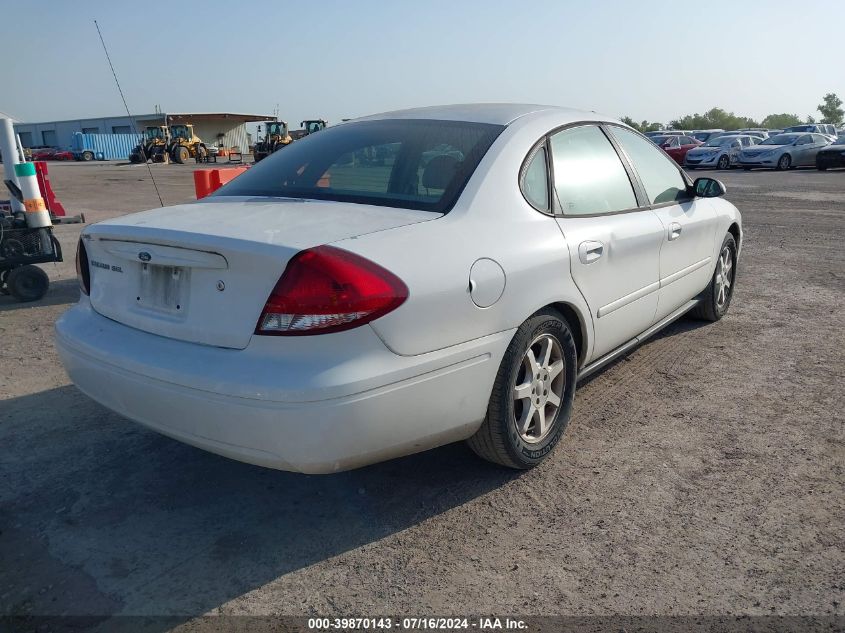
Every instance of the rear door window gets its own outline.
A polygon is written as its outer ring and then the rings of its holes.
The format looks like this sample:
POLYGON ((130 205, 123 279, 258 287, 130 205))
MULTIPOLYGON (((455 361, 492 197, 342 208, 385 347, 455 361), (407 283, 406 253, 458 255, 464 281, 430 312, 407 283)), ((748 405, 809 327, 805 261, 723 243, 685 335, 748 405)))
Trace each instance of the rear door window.
POLYGON ((561 131, 551 136, 551 147, 555 194, 563 214, 573 216, 612 213, 635 208, 637 204, 633 186, 618 154, 601 129, 593 125, 585 125, 561 131))

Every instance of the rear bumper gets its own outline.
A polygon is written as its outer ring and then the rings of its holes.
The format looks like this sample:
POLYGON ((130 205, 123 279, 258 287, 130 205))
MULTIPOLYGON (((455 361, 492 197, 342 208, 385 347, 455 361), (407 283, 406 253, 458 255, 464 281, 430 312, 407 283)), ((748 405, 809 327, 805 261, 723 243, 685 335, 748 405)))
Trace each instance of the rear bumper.
POLYGON ((504 332, 441 351, 414 357, 401 357, 389 351, 369 327, 318 337, 261 337, 244 350, 231 350, 181 342, 138 331, 100 316, 85 298, 56 323, 56 344, 64 366, 77 388, 109 409, 177 440, 238 460, 273 468, 309 473, 327 473, 353 468, 464 439, 473 433, 484 417, 495 373, 513 332, 504 332))

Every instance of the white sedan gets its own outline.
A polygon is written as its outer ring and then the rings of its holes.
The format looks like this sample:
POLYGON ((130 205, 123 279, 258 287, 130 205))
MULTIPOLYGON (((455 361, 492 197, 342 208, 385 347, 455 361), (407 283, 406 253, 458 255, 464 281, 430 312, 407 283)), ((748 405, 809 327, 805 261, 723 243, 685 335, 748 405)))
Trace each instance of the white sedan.
POLYGON ((86 227, 77 250, 82 299, 56 322, 57 346, 70 377, 84 393, 116 412, 173 438, 229 457, 269 467, 311 473, 332 473, 466 439, 480 456, 512 468, 530 468, 544 459, 557 444, 569 421, 577 382, 688 311, 714 322, 727 312, 733 292, 742 237, 740 213, 722 197, 722 183, 705 177, 693 183, 672 160, 645 137, 609 117, 554 107, 503 104, 432 107, 377 115, 345 123, 306 138, 267 158, 208 198, 195 203, 129 215, 86 227))

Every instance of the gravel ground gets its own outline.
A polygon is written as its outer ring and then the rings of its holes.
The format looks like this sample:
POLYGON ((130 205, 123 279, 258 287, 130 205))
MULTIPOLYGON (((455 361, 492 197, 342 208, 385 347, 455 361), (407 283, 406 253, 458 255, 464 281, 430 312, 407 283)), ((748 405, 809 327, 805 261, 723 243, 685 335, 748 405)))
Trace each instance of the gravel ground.
MULTIPOLYGON (((0 615, 94 615, 99 620, 115 614, 463 614, 784 614, 845 615, 845 452, 843 442, 845 315, 845 172, 796 171, 787 173, 733 171, 720 175, 744 217, 746 234, 736 293, 728 316, 716 325, 684 320, 579 386, 572 422, 563 443, 540 468, 522 474, 501 470, 478 460, 461 444, 339 475, 304 476, 243 465, 172 441, 122 419, 82 395, 70 384, 53 348, 52 323, 78 296, 72 263, 79 225, 56 227, 68 261, 44 266, 54 282, 45 299, 25 306, 0 296, 0 615)), ((94 221, 158 205, 145 167, 72 163, 50 165, 53 186, 69 211, 94 221)), ((155 165, 158 184, 167 205, 192 199, 192 166, 155 165)))

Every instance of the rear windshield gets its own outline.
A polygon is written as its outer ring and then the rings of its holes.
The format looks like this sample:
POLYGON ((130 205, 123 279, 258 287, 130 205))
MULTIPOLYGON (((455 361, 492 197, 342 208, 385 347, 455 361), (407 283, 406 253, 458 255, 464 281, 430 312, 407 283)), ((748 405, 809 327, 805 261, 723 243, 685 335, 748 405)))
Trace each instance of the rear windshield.
POLYGON ((446 213, 451 208, 483 156, 504 128, 498 125, 451 121, 394 119, 386 120, 353 122, 324 130, 284 147, 217 191, 213 196, 257 196, 316 199, 369 204, 446 213))

